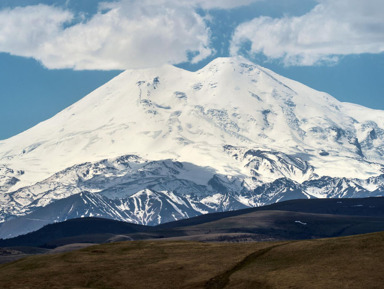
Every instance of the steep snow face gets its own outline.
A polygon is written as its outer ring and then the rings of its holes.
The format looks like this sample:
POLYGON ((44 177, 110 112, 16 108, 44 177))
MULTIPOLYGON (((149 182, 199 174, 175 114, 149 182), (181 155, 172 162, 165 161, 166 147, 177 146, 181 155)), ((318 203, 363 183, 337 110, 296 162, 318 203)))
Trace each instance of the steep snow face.
MULTIPOLYGON (((97 161, 129 154, 134 154, 149 160, 160 160, 171 159, 213 169, 215 173, 228 176, 259 177, 260 181, 272 181, 283 176, 302 183, 316 176, 351 177, 365 178, 380 175, 384 162, 384 112, 339 102, 328 94, 316 91, 299 83, 281 76, 241 58, 218 58, 197 72, 189 72, 170 66, 141 70, 128 70, 52 118, 14 137, 0 142, 0 164, 13 172, 24 171, 13 178, 1 177, 8 187, 2 187, 2 191, 12 191, 42 180, 61 170, 80 163, 97 161), (249 155, 240 160, 245 165, 239 165, 239 160, 224 149, 227 145, 263 152, 262 162, 257 155, 249 155), (290 155, 288 171, 282 172, 273 167, 276 160, 282 161, 282 156, 278 154, 265 155, 270 151, 279 152, 290 155)), ((205 184, 209 180, 204 173, 196 172, 197 183, 205 184)))
MULTIPOLYGON (((224 148, 228 151, 240 153, 237 159, 239 168, 244 167, 250 171, 251 177, 238 176, 236 177, 216 174, 212 168, 201 167, 188 163, 169 160, 150 161, 134 155, 127 155, 112 159, 105 159, 98 162, 78 164, 57 173, 48 178, 33 185, 24 187, 12 192, 2 194, 0 201, 0 223, 16 216, 22 216, 44 207, 56 201, 67 198, 85 191, 91 193, 97 193, 111 200, 139 200, 141 204, 127 206, 133 211, 129 213, 131 219, 139 222, 147 223, 148 217, 152 223, 157 214, 148 214, 162 208, 166 208, 163 201, 140 201, 144 195, 158 200, 160 195, 164 200, 165 196, 174 203, 174 215, 179 218, 191 216, 191 208, 194 214, 201 214, 211 212, 201 207, 206 205, 204 200, 209 200, 209 209, 215 211, 250 206, 254 203, 249 201, 252 191, 268 179, 305 176, 311 173, 311 167, 300 160, 284 154, 275 152, 247 151, 232 146, 224 148), (218 197, 224 200, 216 204, 212 203, 212 195, 218 197), (265 170, 270 173, 266 176, 260 174, 265 170), (238 194, 237 198, 231 197, 227 194, 238 194), (191 207, 186 206, 185 199, 186 197, 191 207)), ((170 209, 163 211, 161 222, 169 219, 164 212, 170 209)), ((372 191, 382 183, 372 182, 372 191)), ((264 197, 265 204, 270 200, 264 197)), ((94 213, 90 209, 89 213, 94 213)))
POLYGON ((18 182, 21 181, 17 178, 24 174, 24 171, 20 170, 21 171, 15 171, 3 165, 0 165, 0 193, 5 192, 6 192, 18 182))

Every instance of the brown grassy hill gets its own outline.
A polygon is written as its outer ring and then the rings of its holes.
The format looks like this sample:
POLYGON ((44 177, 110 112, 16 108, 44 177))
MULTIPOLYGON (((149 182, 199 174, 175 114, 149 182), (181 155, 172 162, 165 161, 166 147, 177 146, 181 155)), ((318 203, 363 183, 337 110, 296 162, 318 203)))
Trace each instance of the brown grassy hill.
POLYGON ((340 238, 282 242, 243 243, 239 244, 229 243, 209 243, 187 242, 141 241, 114 243, 92 246, 81 250, 59 254, 33 256, 0 266, 0 288, 113 288, 289 288, 383 288, 384 280, 384 232, 340 238))

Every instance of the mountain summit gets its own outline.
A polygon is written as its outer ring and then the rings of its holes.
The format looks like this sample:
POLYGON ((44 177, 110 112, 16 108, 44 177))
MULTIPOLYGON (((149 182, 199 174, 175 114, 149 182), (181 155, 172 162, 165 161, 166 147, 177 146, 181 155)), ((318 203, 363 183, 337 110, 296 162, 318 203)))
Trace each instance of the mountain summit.
MULTIPOLYGON (((149 198, 163 203, 166 194, 172 211, 176 203, 183 203, 187 207, 174 215, 173 220, 218 209, 219 201, 221 210, 260 205, 284 199, 284 192, 272 190, 280 182, 279 187, 294 193, 289 197, 349 197, 354 187, 367 195, 378 195, 384 166, 384 112, 338 101, 330 95, 312 89, 241 58, 217 58, 199 71, 191 72, 168 65, 152 69, 128 70, 53 117, 18 135, 0 142, 0 183, 2 215, 3 220, 33 212, 55 201, 86 191, 116 203, 110 204, 130 213, 120 218, 146 224, 143 218, 131 212, 140 209, 138 204, 122 208, 121 200, 149 198), (332 190, 342 179, 345 183, 343 194, 332 190), (317 183, 308 187, 308 182, 317 183)), ((160 221, 158 212, 147 219, 150 224, 155 218, 157 223, 173 219, 164 216, 160 221)), ((140 208, 141 214, 148 214, 152 207, 140 208)))

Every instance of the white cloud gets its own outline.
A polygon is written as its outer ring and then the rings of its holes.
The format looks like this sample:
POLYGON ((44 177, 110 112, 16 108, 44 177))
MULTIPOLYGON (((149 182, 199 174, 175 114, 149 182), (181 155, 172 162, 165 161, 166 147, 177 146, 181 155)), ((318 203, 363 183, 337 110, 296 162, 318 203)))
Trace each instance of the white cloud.
POLYGON ((62 30, 62 26, 73 19, 73 14, 64 10, 43 5, 37 5, 22 8, 8 9, 0 11, 0 51, 29 57, 33 57, 37 53, 41 44, 53 38, 62 30))
POLYGON ((209 46, 209 31, 205 24, 204 19, 193 10, 181 5, 162 5, 158 2, 150 4, 154 1, 123 1, 104 14, 98 13, 90 21, 73 26, 64 30, 54 39, 47 43, 42 51, 44 56, 44 64, 49 67, 74 67, 78 69, 115 69, 154 66, 166 63, 178 63, 188 60, 187 53, 192 52, 202 55, 211 55, 211 50, 209 46), (59 47, 60 53, 55 53, 59 47))
POLYGON ((188 2, 193 2, 196 4, 195 5, 199 6, 204 9, 230 9, 238 7, 245 6, 249 5, 255 2, 264 1, 262 0, 191 0, 188 2))
POLYGON ((194 62, 210 56, 214 52, 210 45, 210 32, 202 16, 196 13, 194 8, 198 5, 195 1, 187 2, 172 0, 123 0, 102 5, 102 10, 87 21, 72 25, 70 21, 74 20, 74 14, 59 8, 43 5, 31 6, 0 11, 0 51, 22 56, 32 57, 40 61, 48 68, 101 69, 121 69, 154 66, 166 63, 179 63, 188 60, 188 55, 195 55, 194 62))
POLYGON ((187 61, 196 62, 208 57, 214 53, 214 49, 210 45, 210 33, 205 18, 196 12, 196 8, 208 9, 229 9, 250 4, 259 0, 147 0, 121 0, 112 2, 105 2, 100 4, 100 12, 86 20, 80 17, 81 22, 73 23, 76 16, 73 12, 56 7, 43 5, 20 7, 0 11, 0 51, 20 56, 35 58, 48 68, 101 69, 120 69, 155 66, 167 63, 173 64, 187 61), (192 60, 189 55, 194 55, 192 60))
MULTIPOLYGON (((230 9, 249 5, 256 2, 266 1, 264 0, 156 0, 156 5, 162 6, 167 5, 175 5, 177 4, 186 7, 196 7, 201 8, 206 10, 215 9, 230 9)), ((113 7, 120 6, 122 2, 129 2, 129 0, 121 0, 117 2, 101 2, 100 6, 105 8, 109 8, 113 7)), ((154 2, 155 1, 142 0, 146 6, 154 2)))
POLYGON ((262 53, 270 59, 282 59, 286 65, 312 65, 324 62, 335 62, 342 55, 369 53, 384 53, 384 1, 380 0, 318 0, 319 4, 311 11, 301 17, 287 17, 276 19, 268 17, 260 17, 239 25, 234 33, 231 45, 231 53, 236 55, 246 41, 251 43, 250 53, 262 53))

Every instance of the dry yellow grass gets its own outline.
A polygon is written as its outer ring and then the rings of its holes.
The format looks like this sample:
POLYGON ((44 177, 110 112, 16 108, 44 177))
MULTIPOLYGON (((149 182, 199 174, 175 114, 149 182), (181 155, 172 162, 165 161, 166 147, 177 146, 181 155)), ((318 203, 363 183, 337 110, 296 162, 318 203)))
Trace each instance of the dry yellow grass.
POLYGON ((273 243, 245 243, 239 244, 221 243, 174 242, 148 241, 115 243, 89 247, 81 250, 54 255, 42 255, 29 257, 18 261, 0 266, 0 288, 40 288, 156 288, 328 288, 384 288, 384 232, 345 238, 273 243))
POLYGON ((240 270, 232 274, 227 288, 314 288, 357 288, 384 288, 384 233, 373 234, 333 239, 315 240, 295 242, 291 242, 286 245, 278 246, 267 252, 240 270))

